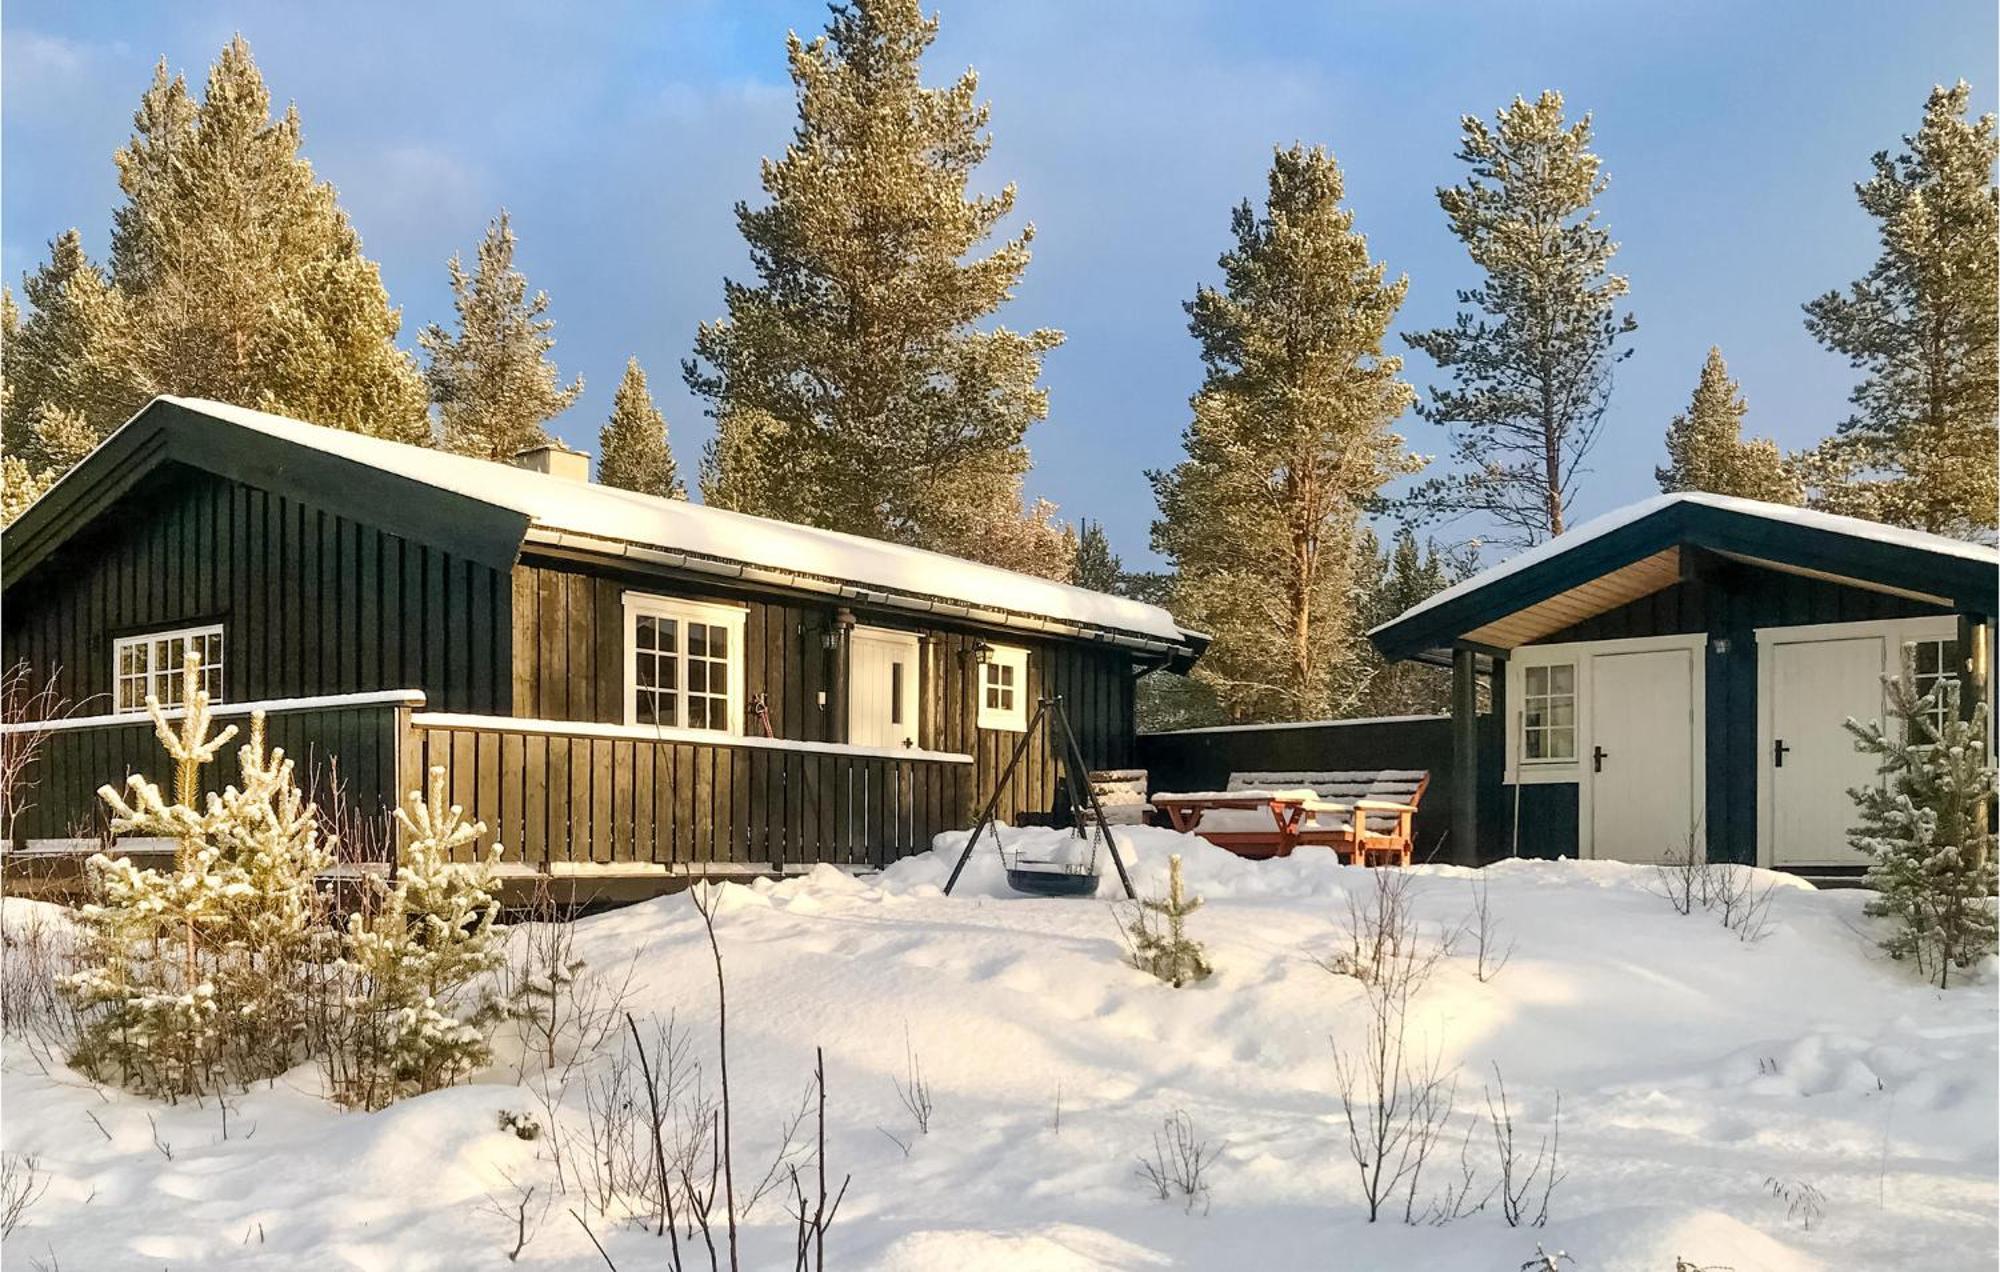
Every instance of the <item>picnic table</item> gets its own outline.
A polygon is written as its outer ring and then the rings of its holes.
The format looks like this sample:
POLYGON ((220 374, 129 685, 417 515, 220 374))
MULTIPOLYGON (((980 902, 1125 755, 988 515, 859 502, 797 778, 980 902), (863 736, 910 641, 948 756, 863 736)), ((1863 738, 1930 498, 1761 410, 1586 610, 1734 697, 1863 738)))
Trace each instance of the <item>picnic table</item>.
POLYGON ((1290 856, 1302 824, 1309 815, 1322 811, 1344 810, 1344 806, 1329 804, 1308 787, 1157 793, 1150 800, 1154 807, 1164 813, 1175 831, 1197 835, 1243 857, 1260 858, 1290 856))

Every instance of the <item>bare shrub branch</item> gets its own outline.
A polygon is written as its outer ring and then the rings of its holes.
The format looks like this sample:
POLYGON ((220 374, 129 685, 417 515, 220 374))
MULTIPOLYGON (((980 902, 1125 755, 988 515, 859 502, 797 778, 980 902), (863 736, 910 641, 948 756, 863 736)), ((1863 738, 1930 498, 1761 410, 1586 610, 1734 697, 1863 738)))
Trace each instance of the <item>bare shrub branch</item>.
POLYGON ((1211 1201, 1209 1171, 1220 1151, 1198 1136, 1190 1117, 1184 1110, 1176 1109, 1163 1123, 1162 1130, 1153 1134, 1153 1154, 1139 1157, 1137 1173, 1159 1200, 1181 1199, 1185 1213, 1192 1213, 1198 1203, 1204 1215, 1208 1213, 1211 1201))
POLYGON ((1539 1140, 1532 1160, 1526 1159, 1524 1147, 1517 1143, 1515 1127, 1501 1069, 1494 1063, 1495 1086, 1487 1089, 1486 1097, 1490 1122, 1493 1131, 1500 1173, 1498 1190, 1504 1218, 1510 1227, 1529 1226, 1541 1228, 1548 1221, 1550 1201, 1555 1188, 1565 1176, 1559 1169, 1560 1092, 1556 1093, 1550 1131, 1539 1140), (1531 1215, 1527 1207, 1540 1182, 1539 1205, 1531 1215))

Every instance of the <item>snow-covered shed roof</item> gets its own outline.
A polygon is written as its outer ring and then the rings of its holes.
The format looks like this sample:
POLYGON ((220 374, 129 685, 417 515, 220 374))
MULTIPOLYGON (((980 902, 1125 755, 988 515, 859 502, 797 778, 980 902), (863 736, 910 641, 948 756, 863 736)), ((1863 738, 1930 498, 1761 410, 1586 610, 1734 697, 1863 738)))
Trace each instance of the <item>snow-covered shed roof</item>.
POLYGON ((2000 548, 1835 514, 1741 498, 1690 492, 1657 495, 1597 517, 1435 594, 1367 633, 1384 655, 1397 659, 1462 640, 1505 649, 1668 585, 1682 577, 1681 548, 1692 547, 1789 572, 1809 574, 1980 613, 1991 612, 2000 580, 2000 548))
MULTIPOLYGON (((238 430, 457 496, 450 507, 464 509, 463 501, 512 514, 514 551, 523 540, 630 557, 778 586, 811 578, 821 592, 842 584, 852 600, 889 602, 924 598, 934 610, 993 620, 1017 616, 1129 635, 1185 650, 1199 642, 1160 607, 916 548, 638 493, 306 423, 285 417, 204 399, 160 397, 141 410, 92 455, 117 451, 121 437, 152 422, 179 426, 182 451, 215 454, 230 447, 225 432, 238 430)), ((89 476, 89 458, 51 492, 89 476)), ((495 523, 492 548, 504 550, 508 527, 495 523)))

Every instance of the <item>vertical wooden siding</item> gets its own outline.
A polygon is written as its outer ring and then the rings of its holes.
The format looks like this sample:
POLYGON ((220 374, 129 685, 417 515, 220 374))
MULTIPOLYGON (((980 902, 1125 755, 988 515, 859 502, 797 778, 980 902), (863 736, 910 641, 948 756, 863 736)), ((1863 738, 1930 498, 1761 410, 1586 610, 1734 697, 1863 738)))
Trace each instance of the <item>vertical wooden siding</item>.
MULTIPOLYGON (((823 637, 839 627, 836 606, 723 591, 635 573, 593 573, 567 563, 532 562, 516 566, 513 584, 514 635, 513 696, 519 716, 560 721, 624 723, 623 593, 629 590, 710 602, 739 603, 746 607, 745 693, 767 695, 774 736, 797 741, 839 741, 844 735, 833 670, 823 637)), ((1129 765, 1133 758, 1134 693, 1129 654, 1113 648, 929 626, 905 612, 855 609, 857 622, 914 632, 921 640, 919 745, 926 749, 972 755, 976 761, 965 798, 977 804, 990 793, 1019 734, 978 728, 973 647, 980 639, 1029 649, 1028 700, 1045 693, 1062 695, 1086 761, 1093 768, 1129 765)), ((1053 812, 1062 804, 1057 758, 1042 735, 1003 793, 1001 815, 1010 819, 1053 812)), ((811 798, 822 783, 838 779, 833 771, 809 776, 798 797, 811 798)), ((760 768, 752 770, 749 797, 768 779, 760 768)), ((734 761, 717 758, 721 780, 731 780, 734 761)))
POLYGON ((85 715, 110 711, 112 641, 117 636, 217 621, 225 625, 225 700, 249 701, 403 688, 422 689, 435 709, 505 713, 509 708, 512 627, 506 618, 508 580, 499 572, 277 495, 188 469, 172 468, 133 492, 98 525, 8 594, 4 622, 4 658, 27 660, 38 676, 56 675, 60 692, 85 715))

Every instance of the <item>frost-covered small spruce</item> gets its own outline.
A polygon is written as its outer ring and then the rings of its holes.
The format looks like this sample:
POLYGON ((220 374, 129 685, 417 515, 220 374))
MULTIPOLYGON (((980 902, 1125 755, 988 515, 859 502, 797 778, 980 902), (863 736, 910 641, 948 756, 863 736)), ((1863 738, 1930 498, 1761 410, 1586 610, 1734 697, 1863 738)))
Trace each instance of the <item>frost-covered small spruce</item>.
POLYGON ((1915 694, 1910 666, 1903 677, 1884 677, 1889 721, 1846 722, 1859 750, 1880 757, 1883 783, 1849 790, 1860 811, 1860 823, 1850 833, 1851 844, 1872 859, 1867 878, 1877 893, 1866 912, 1892 921, 1893 928, 1880 944, 1895 959, 1912 959, 1921 972, 1942 987, 1948 985, 1951 969, 1971 966, 1996 949, 1995 841, 1990 818, 1996 787, 1996 770, 1988 754, 1989 707, 1982 700, 1967 719, 1960 718, 1961 688, 1956 678, 1940 677, 1926 694, 1915 694))
POLYGON ((1201 906, 1202 900, 1185 896, 1180 855, 1170 856, 1169 889, 1166 897, 1139 901, 1130 922, 1124 926, 1134 965, 1177 988, 1206 977, 1213 972, 1202 945, 1185 934, 1185 918, 1201 906))
POLYGON ((404 838, 394 882, 377 898, 370 913, 350 915, 343 967, 353 977, 348 1005, 356 1017, 350 1069, 337 1084, 336 1098, 361 1107, 378 1108, 397 1098, 453 1085, 490 1060, 486 1025, 499 1012, 494 1001, 473 993, 473 986, 505 961, 497 924, 496 869, 501 850, 497 844, 465 861, 453 861, 454 851, 474 845, 485 833, 484 823, 465 820, 461 806, 447 802, 445 768, 433 767, 426 793, 413 792, 395 815, 404 838))

